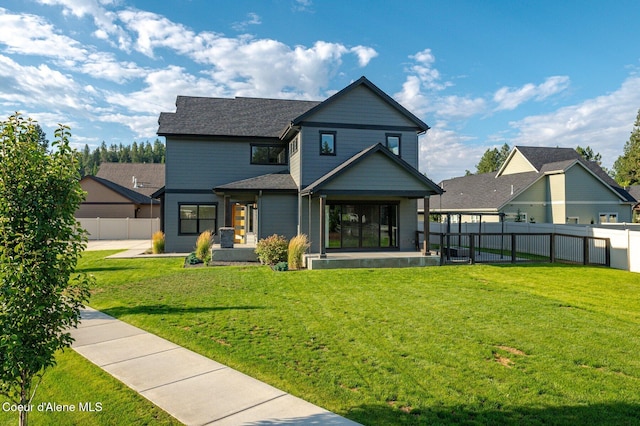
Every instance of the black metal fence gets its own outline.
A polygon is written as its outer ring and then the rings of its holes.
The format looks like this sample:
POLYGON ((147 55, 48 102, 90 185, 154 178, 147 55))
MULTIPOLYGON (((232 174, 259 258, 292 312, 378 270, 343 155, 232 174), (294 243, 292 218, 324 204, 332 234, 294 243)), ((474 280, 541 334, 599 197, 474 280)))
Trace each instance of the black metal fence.
POLYGON ((455 233, 437 234, 431 233, 430 248, 440 254, 441 264, 470 263, 511 263, 534 262, 559 262, 591 265, 610 266, 610 238, 604 238, 553 233, 455 233))

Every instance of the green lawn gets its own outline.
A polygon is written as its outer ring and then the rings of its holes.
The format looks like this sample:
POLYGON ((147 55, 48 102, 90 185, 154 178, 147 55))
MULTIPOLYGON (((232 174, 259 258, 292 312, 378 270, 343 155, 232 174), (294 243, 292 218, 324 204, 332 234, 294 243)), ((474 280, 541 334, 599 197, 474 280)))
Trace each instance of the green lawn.
POLYGON ((273 272, 267 267, 219 267, 182 269, 182 259, 104 260, 105 252, 86 252, 81 268, 96 275, 98 284, 90 301, 92 306, 363 424, 640 424, 640 275, 609 269, 556 265, 498 266, 485 265, 398 269, 273 272))
MULTIPOLYGON (((102 425, 106 426, 117 425, 150 425, 180 425, 181 423, 176 420, 90 362, 71 349, 57 354, 57 366, 47 370, 33 400, 34 410, 29 416, 30 425, 52 425, 61 426, 84 425, 102 425), (45 411, 49 407, 43 406, 44 411, 37 411, 39 405, 45 403, 58 404, 68 410, 72 405, 76 411, 61 412, 45 411)), ((18 413, 5 410, 6 399, 0 396, 0 425, 18 425, 18 413)))

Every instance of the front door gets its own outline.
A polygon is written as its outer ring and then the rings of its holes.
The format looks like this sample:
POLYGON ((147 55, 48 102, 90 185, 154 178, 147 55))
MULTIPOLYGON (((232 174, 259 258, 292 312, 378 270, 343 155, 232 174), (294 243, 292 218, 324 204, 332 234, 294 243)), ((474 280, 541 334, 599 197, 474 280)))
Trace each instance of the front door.
POLYGON ((247 225, 246 216, 246 211, 247 207, 239 203, 233 203, 233 213, 232 215, 233 221, 232 225, 235 230, 234 235, 234 243, 241 244, 246 243, 246 223, 247 225))

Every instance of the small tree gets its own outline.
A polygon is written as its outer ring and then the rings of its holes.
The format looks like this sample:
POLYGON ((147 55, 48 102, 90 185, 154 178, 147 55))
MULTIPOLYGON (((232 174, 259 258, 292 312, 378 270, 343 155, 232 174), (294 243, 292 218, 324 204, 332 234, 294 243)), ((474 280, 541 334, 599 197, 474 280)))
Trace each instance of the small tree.
MULTIPOLYGON (((55 365, 55 351, 70 346, 72 340, 68 329, 77 325, 82 305, 88 300, 90 280, 86 275, 75 273, 77 262, 87 242, 86 232, 80 229, 74 215, 84 196, 79 181, 76 157, 69 144, 69 132, 67 127, 62 126, 56 131, 50 154, 41 142, 35 123, 17 114, 0 123, 0 393, 23 407, 29 406, 46 368, 55 365)), ((20 411, 19 416, 20 425, 27 425, 28 411, 20 411)))

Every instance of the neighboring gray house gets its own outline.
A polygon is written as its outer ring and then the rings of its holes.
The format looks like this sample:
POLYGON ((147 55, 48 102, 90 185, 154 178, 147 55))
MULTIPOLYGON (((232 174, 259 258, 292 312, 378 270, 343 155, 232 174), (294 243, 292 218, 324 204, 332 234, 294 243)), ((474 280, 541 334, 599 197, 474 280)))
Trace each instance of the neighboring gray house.
POLYGON ((578 152, 571 148, 556 148, 515 146, 498 172, 458 177, 439 183, 445 192, 439 199, 432 200, 430 212, 435 213, 450 213, 453 220, 459 220, 463 222, 498 221, 501 213, 507 221, 516 221, 563 224, 591 224, 632 221, 632 209, 636 202, 630 194, 622 188, 595 162, 586 161, 578 152))
POLYGON ((310 252, 324 254, 326 250, 415 250, 417 226, 416 201, 442 192, 438 186, 418 171, 418 135, 427 131, 429 127, 369 81, 364 76, 323 102, 248 98, 223 99, 178 96, 175 113, 160 113, 158 135, 166 137, 166 185, 154 194, 162 199, 167 251, 192 251, 199 233, 225 226, 234 226, 237 242, 254 241, 276 233, 288 237, 301 233, 307 234, 311 243, 310 252))

